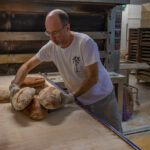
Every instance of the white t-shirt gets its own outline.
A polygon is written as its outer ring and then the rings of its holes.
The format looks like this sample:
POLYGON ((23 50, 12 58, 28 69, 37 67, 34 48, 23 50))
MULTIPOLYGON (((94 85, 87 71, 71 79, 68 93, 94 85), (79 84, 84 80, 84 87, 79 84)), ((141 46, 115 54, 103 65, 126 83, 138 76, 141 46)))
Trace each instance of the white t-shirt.
POLYGON ((112 83, 106 70, 103 66, 100 60, 97 44, 87 35, 82 33, 73 32, 74 34, 74 38, 71 44, 66 48, 62 48, 51 41, 50 41, 40 49, 40 51, 36 54, 37 58, 41 61, 53 61, 54 63, 57 67, 64 81, 65 85, 67 89, 72 92, 79 88, 84 80, 85 80, 87 76, 86 72, 85 67, 95 63, 96 62, 98 62, 98 65, 99 75, 97 84, 96 84, 85 93, 77 98, 79 101, 85 105, 92 104, 100 100, 101 100, 107 96, 112 92, 113 88, 112 83))

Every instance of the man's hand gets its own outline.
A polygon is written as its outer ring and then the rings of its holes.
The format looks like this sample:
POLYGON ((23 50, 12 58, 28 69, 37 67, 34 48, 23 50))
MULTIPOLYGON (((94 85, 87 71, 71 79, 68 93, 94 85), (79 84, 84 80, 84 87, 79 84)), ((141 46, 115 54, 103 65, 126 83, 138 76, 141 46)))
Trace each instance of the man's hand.
POLYGON ((20 89, 18 85, 14 83, 13 83, 9 86, 10 94, 10 99, 14 98, 13 97, 20 89))
POLYGON ((62 104, 65 104, 72 103, 75 99, 74 95, 70 93, 68 94, 66 94, 62 92, 60 96, 61 96, 62 104))

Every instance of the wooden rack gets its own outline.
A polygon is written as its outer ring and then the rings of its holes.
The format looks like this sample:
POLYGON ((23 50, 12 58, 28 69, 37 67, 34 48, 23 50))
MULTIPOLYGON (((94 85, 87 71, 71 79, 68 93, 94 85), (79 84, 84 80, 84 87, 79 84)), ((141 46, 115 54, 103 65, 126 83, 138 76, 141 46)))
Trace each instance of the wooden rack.
MULTIPOLYGON (((139 62, 145 62, 150 65, 150 28, 144 29, 145 28, 141 29, 140 36, 140 48, 138 59, 139 62)), ((143 80, 149 82, 150 82, 150 69, 144 70, 146 69, 141 69, 143 70, 138 70, 137 73, 137 78, 138 82, 139 80, 143 80)))
MULTIPOLYGON (((130 60, 149 64, 150 66, 150 28, 141 28, 139 29, 130 29, 129 32, 129 47, 128 52, 129 56, 128 59, 130 60)), ((139 80, 143 80, 149 82, 150 82, 150 69, 139 69, 141 70, 137 70, 137 78, 138 82, 139 80)))
POLYGON ((128 60, 133 61, 137 61, 138 57, 139 49, 140 44, 139 46, 140 38, 139 39, 140 35, 140 30, 138 29, 130 29, 129 32, 129 37, 128 52, 128 60))

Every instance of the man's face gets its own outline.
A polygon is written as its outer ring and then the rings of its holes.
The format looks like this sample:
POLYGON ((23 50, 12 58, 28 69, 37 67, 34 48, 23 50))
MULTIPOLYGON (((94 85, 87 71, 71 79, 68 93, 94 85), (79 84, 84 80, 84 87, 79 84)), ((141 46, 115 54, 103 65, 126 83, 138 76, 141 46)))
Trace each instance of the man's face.
POLYGON ((62 24, 58 16, 51 16, 47 18, 45 23, 46 31, 46 32, 50 38, 50 40, 51 40, 57 45, 61 46, 66 42, 67 26, 68 25, 62 25, 62 24))

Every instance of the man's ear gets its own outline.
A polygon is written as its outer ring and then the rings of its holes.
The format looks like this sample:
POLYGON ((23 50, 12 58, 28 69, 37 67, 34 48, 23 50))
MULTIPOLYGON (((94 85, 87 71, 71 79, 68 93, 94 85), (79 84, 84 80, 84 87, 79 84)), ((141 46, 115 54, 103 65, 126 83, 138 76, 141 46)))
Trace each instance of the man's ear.
POLYGON ((67 31, 70 31, 70 24, 67 24, 66 27, 67 31))

